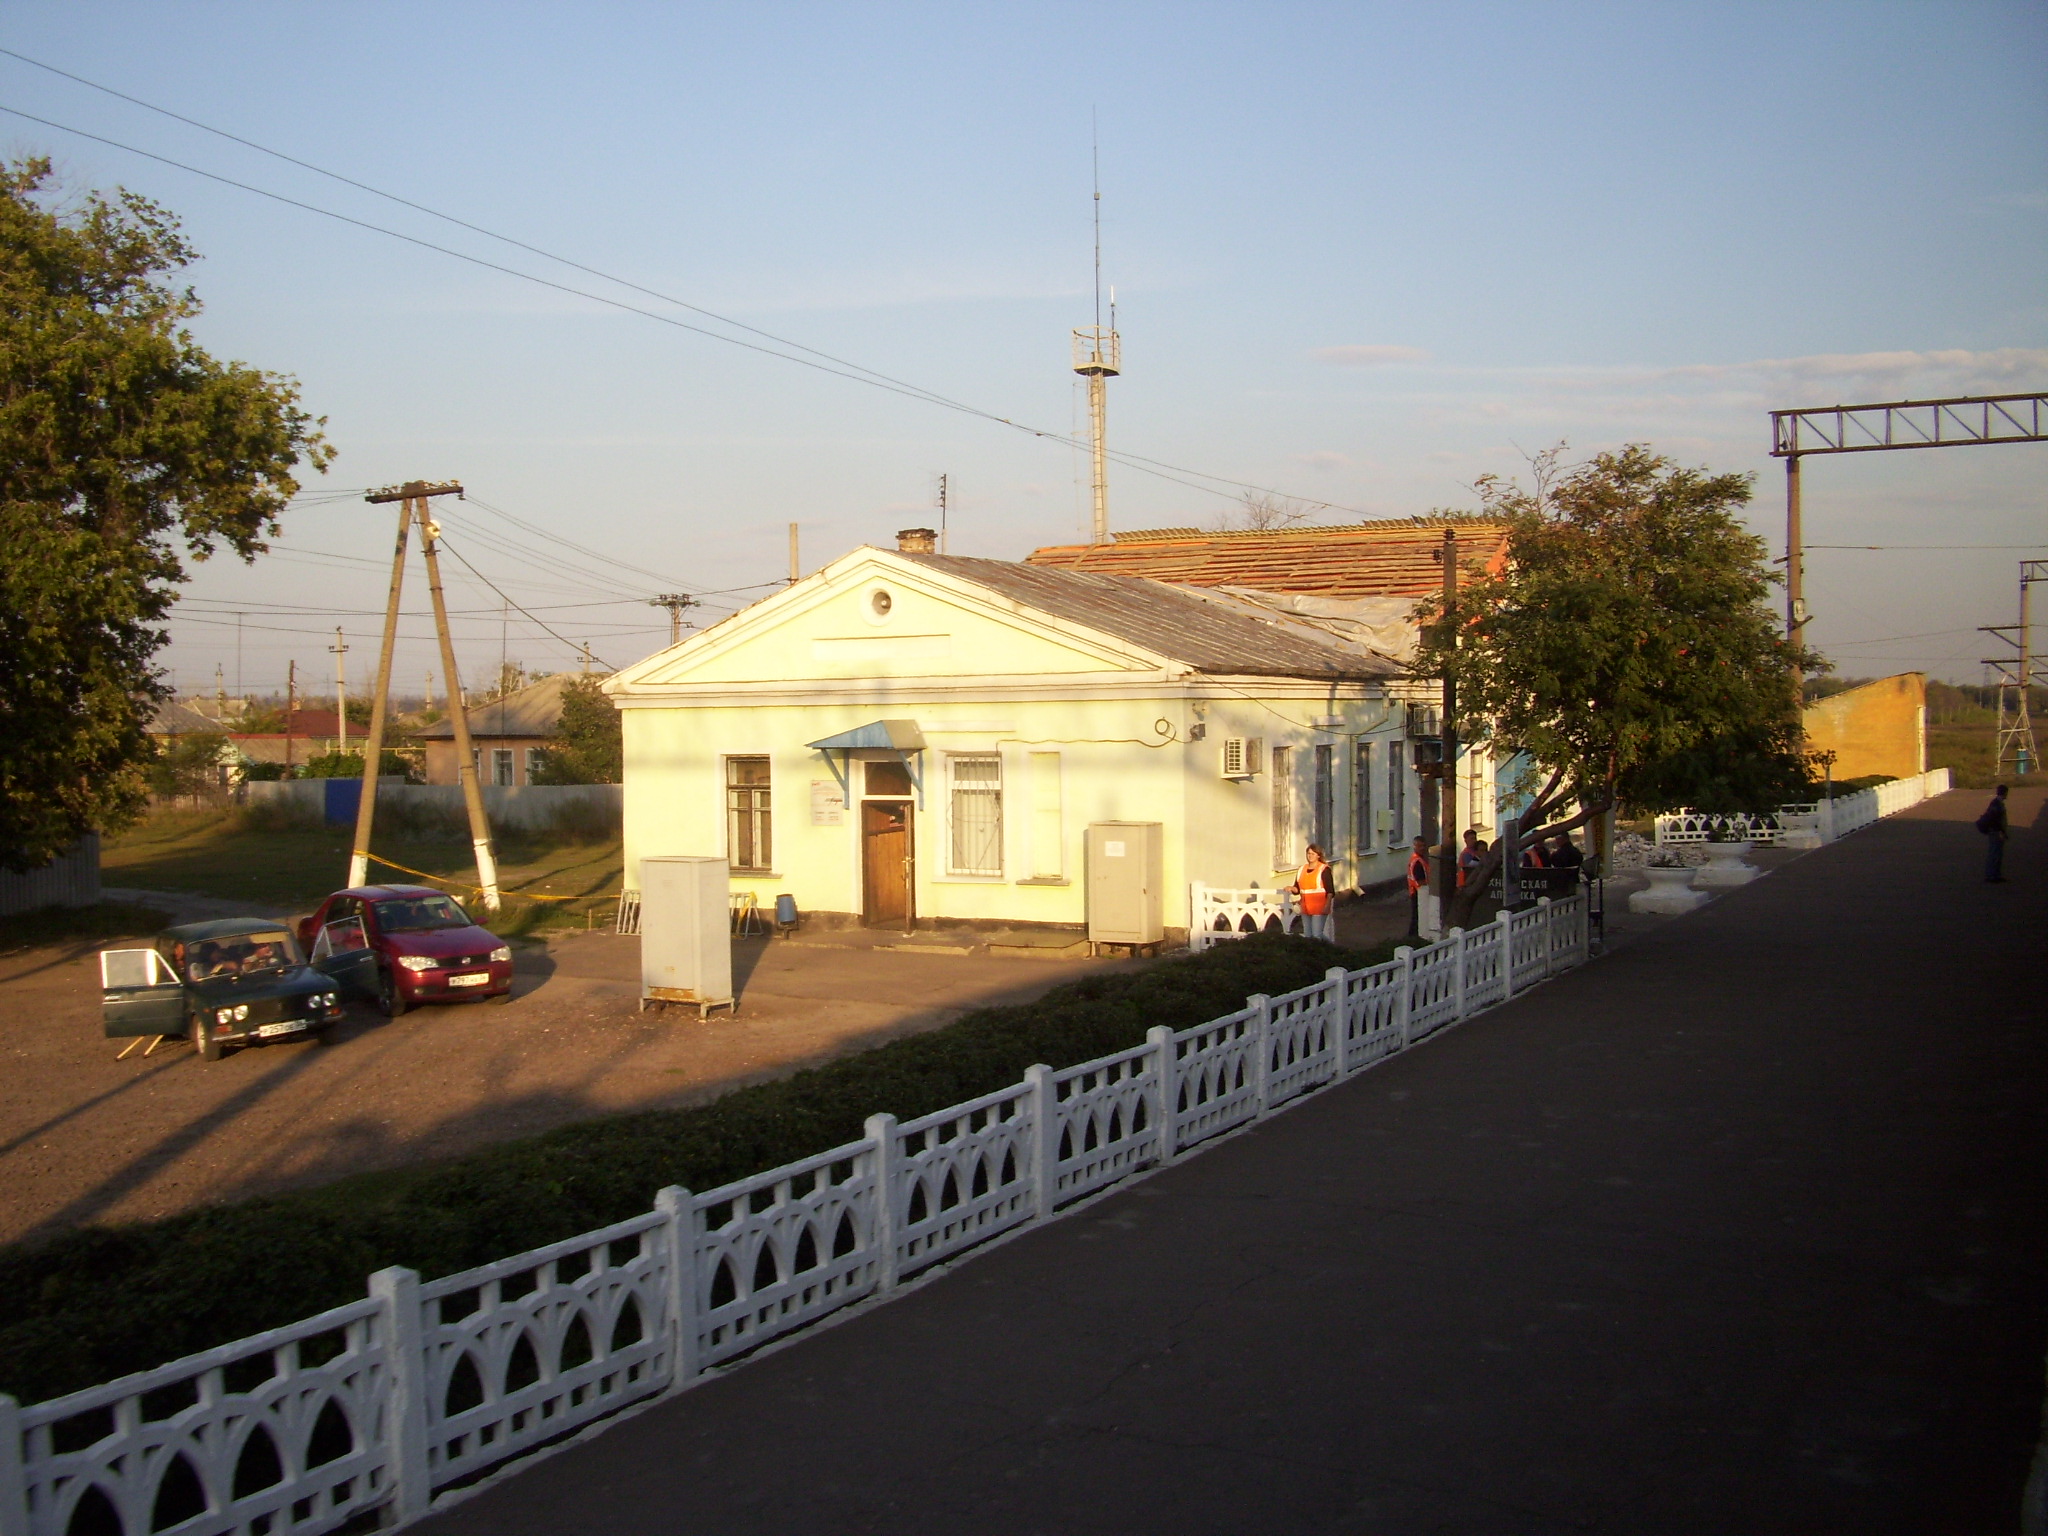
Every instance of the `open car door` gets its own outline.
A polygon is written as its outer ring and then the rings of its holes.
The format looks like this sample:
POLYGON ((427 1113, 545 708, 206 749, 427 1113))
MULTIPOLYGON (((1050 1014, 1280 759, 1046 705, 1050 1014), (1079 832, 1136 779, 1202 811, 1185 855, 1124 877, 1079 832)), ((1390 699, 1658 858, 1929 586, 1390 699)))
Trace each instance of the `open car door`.
POLYGON ((369 947, 362 917, 356 916, 331 921, 323 927, 315 940, 310 959, 312 966, 335 980, 344 991, 367 997, 375 997, 378 984, 375 952, 369 947))
POLYGON ((155 949, 104 950, 100 953, 103 993, 103 1025, 105 1037, 114 1038, 185 1034, 187 1025, 185 992, 172 968, 155 949))

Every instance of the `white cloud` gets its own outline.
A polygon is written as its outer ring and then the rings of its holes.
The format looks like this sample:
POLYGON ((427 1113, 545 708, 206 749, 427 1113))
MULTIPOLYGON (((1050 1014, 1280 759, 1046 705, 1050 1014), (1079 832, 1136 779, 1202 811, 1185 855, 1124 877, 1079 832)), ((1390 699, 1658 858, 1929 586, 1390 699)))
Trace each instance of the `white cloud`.
POLYGON ((1338 367, 1368 367, 1428 360, 1429 354, 1421 349, 1404 345, 1386 344, 1362 344, 1333 346, 1316 349, 1312 355, 1318 360, 1338 367))
POLYGON ((1958 382, 1997 383, 2036 379, 2048 366, 2048 348, 2004 348, 1981 351, 1950 349, 1927 351, 1902 350, 1848 354, 1823 354, 1722 364, 1691 365, 1662 371, 1661 378, 1738 378, 1746 376, 1783 381, 1838 380, 1900 380, 1911 377, 1936 377, 1958 382))
POLYGON ((1311 452, 1301 456, 1301 461, 1318 471, 1331 472, 1353 466, 1353 461, 1350 456, 1339 451, 1326 449, 1311 452))

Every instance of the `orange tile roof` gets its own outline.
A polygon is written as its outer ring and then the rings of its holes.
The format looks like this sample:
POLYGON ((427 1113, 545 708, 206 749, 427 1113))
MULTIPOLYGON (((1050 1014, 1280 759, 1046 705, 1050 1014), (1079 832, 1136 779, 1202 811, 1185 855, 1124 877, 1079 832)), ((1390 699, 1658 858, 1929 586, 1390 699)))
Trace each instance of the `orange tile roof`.
POLYGON ((1490 518, 1437 517, 1263 531, 1211 532, 1189 527, 1119 532, 1111 544, 1043 547, 1026 557, 1029 564, 1203 586, 1225 586, 1338 597, 1423 596, 1442 585, 1438 555, 1446 526, 1458 529, 1461 572, 1499 572, 1507 559, 1508 529, 1490 518))

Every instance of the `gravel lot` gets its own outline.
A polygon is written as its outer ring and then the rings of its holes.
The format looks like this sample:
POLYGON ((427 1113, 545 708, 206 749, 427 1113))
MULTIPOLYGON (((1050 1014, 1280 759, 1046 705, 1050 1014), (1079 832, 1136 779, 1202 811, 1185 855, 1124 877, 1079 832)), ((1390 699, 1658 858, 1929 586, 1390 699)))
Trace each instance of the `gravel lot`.
POLYGON ((465 1151, 595 1115, 700 1102, 730 1088, 946 1023, 976 1005, 1024 999, 1109 962, 1074 963, 739 940, 734 953, 742 992, 738 1015, 637 1011, 638 941, 598 932, 520 948, 514 999, 507 1005, 432 1006, 393 1021, 358 1003, 329 1048, 300 1043, 240 1051, 207 1065, 180 1041, 116 1062, 122 1043, 101 1036, 96 955, 102 942, 36 948, 0 956, 0 1182, 0 1243, 85 1225, 136 1220, 465 1151))

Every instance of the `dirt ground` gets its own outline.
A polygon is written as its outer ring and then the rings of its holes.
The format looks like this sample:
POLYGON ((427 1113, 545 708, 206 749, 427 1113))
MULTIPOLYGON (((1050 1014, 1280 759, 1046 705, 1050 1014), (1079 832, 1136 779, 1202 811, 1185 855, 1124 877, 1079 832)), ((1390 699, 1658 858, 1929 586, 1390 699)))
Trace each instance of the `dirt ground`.
POLYGON ((392 1021, 357 1003, 328 1046, 299 1043, 238 1051, 210 1065, 177 1040, 117 1062, 122 1043, 102 1037, 96 954, 106 941, 37 948, 0 956, 0 1243, 83 1225, 141 1219, 461 1152, 599 1114, 697 1103, 733 1087, 946 1023, 978 1005, 1027 999, 1090 970, 1129 968, 1131 961, 1064 962, 740 939, 734 946, 740 1008, 699 1023, 693 1011, 638 1012, 638 941, 596 931, 520 946, 512 1002, 428 1007, 392 1021))

